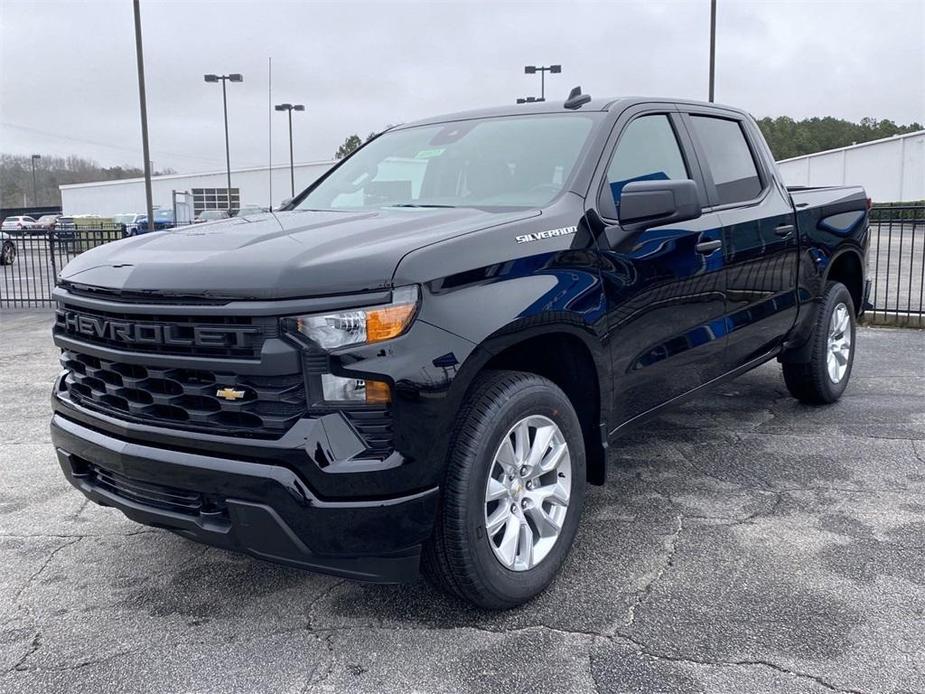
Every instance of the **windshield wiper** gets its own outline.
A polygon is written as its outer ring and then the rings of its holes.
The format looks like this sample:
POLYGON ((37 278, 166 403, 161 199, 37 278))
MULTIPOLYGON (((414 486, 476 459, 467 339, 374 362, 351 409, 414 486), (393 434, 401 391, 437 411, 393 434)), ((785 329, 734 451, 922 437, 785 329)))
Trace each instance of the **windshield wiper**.
POLYGON ((441 204, 428 204, 406 203, 399 203, 395 204, 387 205, 387 207, 412 208, 454 208, 457 207, 453 205, 441 204))

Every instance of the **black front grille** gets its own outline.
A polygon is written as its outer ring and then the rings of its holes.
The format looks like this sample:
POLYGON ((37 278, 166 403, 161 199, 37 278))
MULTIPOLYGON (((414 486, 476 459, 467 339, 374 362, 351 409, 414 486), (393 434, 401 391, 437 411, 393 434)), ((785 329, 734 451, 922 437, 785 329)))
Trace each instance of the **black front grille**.
POLYGON ((190 516, 206 515, 216 521, 227 517, 227 507, 223 498, 206 495, 196 491, 183 489, 146 481, 142 481, 104 468, 72 456, 71 462, 74 475, 101 489, 126 500, 150 507, 190 516))
POLYGON ((188 515, 198 515, 204 506, 204 499, 200 493, 138 481, 96 466, 91 466, 89 472, 92 481, 97 486, 128 500, 150 506, 188 515))
POLYGON ((226 372, 145 366, 104 359, 64 349, 60 360, 67 373, 65 384, 72 400, 78 404, 107 415, 139 423, 218 434, 267 438, 278 438, 306 413, 306 397, 304 381, 300 373, 275 376, 244 376, 226 372))
POLYGON ((274 318, 230 316, 186 317, 186 316, 138 314, 63 306, 56 310, 55 333, 88 343, 122 350, 183 356, 196 356, 251 359, 259 358, 265 340, 279 335, 278 321, 274 318))

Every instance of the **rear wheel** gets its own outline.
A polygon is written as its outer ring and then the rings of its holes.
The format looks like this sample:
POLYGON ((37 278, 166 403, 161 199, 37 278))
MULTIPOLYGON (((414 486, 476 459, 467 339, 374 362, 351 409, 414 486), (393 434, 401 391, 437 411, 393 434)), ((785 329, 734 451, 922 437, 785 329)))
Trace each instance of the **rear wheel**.
POLYGON ((14 262, 16 255, 16 248, 12 242, 7 241, 3 243, 2 248, 0 251, 0 265, 10 265, 14 262))
POLYGON ((853 365, 855 341, 855 311, 851 295, 847 288, 839 282, 829 282, 826 286, 816 317, 809 347, 809 360, 802 363, 783 363, 783 375, 789 392, 798 399, 809 404, 820 404, 833 403, 839 399, 847 386, 853 365))
POLYGON ((482 607, 500 610, 522 604, 544 590, 556 575, 574 540, 583 506, 585 481, 585 453, 580 424, 570 401, 553 382, 533 374, 499 370, 480 377, 464 404, 452 443, 442 497, 441 509, 432 539, 424 549, 423 568, 426 577, 440 587, 482 607))

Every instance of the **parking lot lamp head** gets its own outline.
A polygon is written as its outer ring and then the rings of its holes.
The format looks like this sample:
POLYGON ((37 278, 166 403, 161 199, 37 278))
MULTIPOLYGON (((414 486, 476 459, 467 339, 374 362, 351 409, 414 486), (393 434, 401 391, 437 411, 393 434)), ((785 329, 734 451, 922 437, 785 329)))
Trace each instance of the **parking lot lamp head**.
POLYGON ((214 74, 208 74, 204 75, 204 81, 208 83, 217 83, 219 80, 219 76, 214 74))
POLYGON ((545 66, 527 65, 524 69, 525 74, 533 74, 540 73, 541 77, 541 93, 539 99, 536 101, 545 101, 545 76, 546 72, 553 74, 560 74, 562 71, 562 64, 554 64, 556 65, 545 66))

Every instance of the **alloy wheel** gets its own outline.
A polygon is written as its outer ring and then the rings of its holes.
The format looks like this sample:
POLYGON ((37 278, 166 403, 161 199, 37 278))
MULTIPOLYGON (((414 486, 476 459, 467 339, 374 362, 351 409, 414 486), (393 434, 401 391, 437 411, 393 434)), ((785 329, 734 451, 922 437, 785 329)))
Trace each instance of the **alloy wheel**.
POLYGON ((852 347, 851 322, 849 311, 845 303, 838 303, 833 310, 830 321, 827 344, 827 370, 829 378, 833 383, 839 383, 844 377, 847 370, 852 347))
POLYGON ((572 481, 570 452, 564 436, 557 424, 547 417, 532 415, 518 421, 508 432, 499 445, 492 461, 485 492, 485 526, 489 543, 496 558, 503 566, 514 571, 527 571, 543 561, 557 541, 567 514, 572 481))

